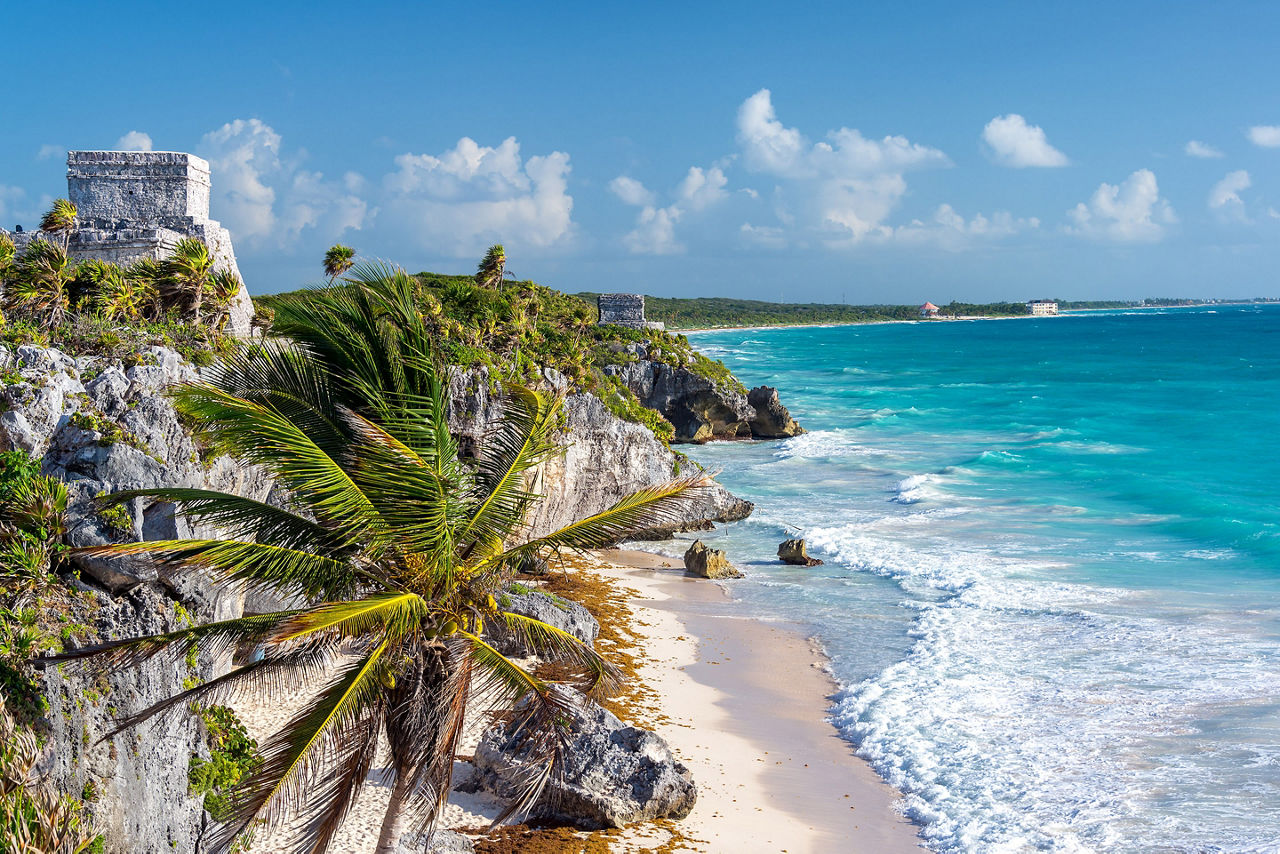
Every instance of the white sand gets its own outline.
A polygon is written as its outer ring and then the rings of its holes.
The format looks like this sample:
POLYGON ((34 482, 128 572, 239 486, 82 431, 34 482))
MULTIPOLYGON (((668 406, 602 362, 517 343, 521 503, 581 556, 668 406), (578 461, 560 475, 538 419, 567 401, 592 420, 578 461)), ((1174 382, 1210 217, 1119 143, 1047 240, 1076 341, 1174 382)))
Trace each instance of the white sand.
MULTIPOLYGON (((811 645, 800 635, 781 626, 725 616, 724 595, 715 584, 658 568, 662 561, 638 552, 609 552, 587 562, 595 571, 639 593, 631 603, 642 644, 641 679, 660 696, 661 716, 655 727, 692 771, 700 792, 692 814, 678 824, 685 840, 669 850, 707 852, 884 852, 920 852, 913 826, 896 811, 897 795, 868 768, 823 718, 832 685, 811 645)), ((367 784, 330 850, 347 854, 372 854, 390 792, 380 778, 385 762, 385 743, 367 784)), ((297 710, 304 696, 232 702, 251 734, 261 742, 297 710)), ((487 825, 502 807, 490 796, 453 792, 440 826, 472 829, 487 825)), ((649 851, 668 842, 671 834, 657 826, 641 826, 615 838, 616 851, 649 851)), ((284 854, 288 851, 265 834, 254 843, 250 854, 284 854)), ((461 753, 472 753, 484 721, 469 721, 461 753)), ((455 783, 470 775, 469 764, 455 763, 455 783)))

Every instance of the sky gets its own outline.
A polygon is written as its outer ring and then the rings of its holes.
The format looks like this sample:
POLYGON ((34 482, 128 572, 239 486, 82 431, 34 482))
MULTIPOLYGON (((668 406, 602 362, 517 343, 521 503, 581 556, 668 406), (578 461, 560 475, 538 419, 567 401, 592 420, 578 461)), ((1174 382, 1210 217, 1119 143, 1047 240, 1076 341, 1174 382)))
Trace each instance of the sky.
POLYGON ((1232 2, 986 3, 424 3, 50 3, 6 7, 0 145, 0 225, 32 228, 52 198, 64 194, 67 149, 128 148, 195 152, 212 163, 212 216, 230 228, 245 281, 254 294, 287 290, 320 281, 322 252, 336 241, 415 271, 470 273, 490 243, 503 242, 513 274, 565 290, 861 303, 1280 295, 1280 4, 1232 2))

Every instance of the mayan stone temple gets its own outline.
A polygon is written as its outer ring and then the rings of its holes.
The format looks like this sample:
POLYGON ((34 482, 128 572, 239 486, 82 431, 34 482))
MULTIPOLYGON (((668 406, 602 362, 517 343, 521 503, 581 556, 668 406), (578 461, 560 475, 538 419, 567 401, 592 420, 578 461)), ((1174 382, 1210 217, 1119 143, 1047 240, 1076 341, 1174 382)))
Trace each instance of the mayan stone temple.
MULTIPOLYGON (((77 259, 94 258, 125 265, 143 258, 165 259, 179 239, 193 236, 207 244, 218 270, 228 270, 240 278, 229 231, 209 217, 211 180, 209 162, 189 153, 170 152, 70 151, 67 158, 68 198, 76 206, 79 225, 70 237, 69 253, 77 259)), ((243 284, 231 307, 226 330, 237 335, 250 335, 254 306, 243 284)), ((17 232, 9 234, 20 250, 40 232, 17 232)))
POLYGON ((652 329, 663 330, 666 325, 660 322, 648 322, 645 318, 644 296, 639 294, 614 293, 598 295, 597 302, 599 316, 598 325, 615 325, 635 329, 652 329))

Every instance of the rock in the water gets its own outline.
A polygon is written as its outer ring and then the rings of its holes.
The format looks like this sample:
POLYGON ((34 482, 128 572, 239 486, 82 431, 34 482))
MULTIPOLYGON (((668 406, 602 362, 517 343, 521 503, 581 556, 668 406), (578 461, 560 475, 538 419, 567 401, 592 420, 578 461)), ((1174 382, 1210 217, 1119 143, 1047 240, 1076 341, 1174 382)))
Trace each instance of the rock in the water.
POLYGON ((787 564, 807 566, 815 566, 822 565, 824 561, 812 557, 807 554, 806 543, 804 539, 788 539, 780 544, 777 551, 778 557, 787 564))
POLYGON ((607 367, 606 371, 618 377, 636 396, 643 405, 662 414, 675 427, 675 442, 703 443, 715 439, 749 438, 752 434, 750 422, 755 412, 741 391, 721 385, 688 369, 644 359, 627 364, 607 367))
MULTIPOLYGON (((499 606, 503 611, 533 618, 566 632, 588 645, 593 646, 599 634, 599 624, 587 608, 578 603, 550 594, 517 586, 513 586, 497 597, 499 606)), ((524 655, 536 653, 536 650, 527 649, 520 637, 495 626, 490 629, 492 644, 502 653, 508 655, 524 655)))
POLYGON ((776 387, 761 386, 751 389, 748 395, 748 401, 756 412, 750 423, 752 437, 769 439, 793 437, 806 431, 794 420, 784 405, 780 402, 776 387))
POLYGON ((699 540, 691 545, 684 555, 684 562, 687 571, 698 576, 711 579, 740 578, 744 576, 728 560, 724 551, 708 547, 699 540))
MULTIPOLYGON (((631 823, 662 818, 682 818, 688 815, 696 800, 697 788, 688 769, 675 759, 668 744, 655 733, 626 724, 594 702, 574 706, 564 772, 560 778, 553 777, 531 812, 532 817, 570 822, 586 828, 622 827, 631 823)), ((507 799, 520 793, 525 754, 521 742, 521 720, 519 713, 511 720, 485 731, 475 753, 476 785, 507 799)))

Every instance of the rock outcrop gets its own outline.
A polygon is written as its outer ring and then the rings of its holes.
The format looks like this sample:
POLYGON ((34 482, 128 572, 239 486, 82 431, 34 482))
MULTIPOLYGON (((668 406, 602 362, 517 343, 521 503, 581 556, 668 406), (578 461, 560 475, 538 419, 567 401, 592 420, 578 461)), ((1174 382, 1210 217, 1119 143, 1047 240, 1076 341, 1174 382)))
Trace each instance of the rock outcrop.
MULTIPOLYGON (((66 482, 68 490, 68 543, 73 546, 217 534, 211 529, 193 527, 168 504, 136 500, 123 506, 124 513, 104 515, 93 501, 98 495, 139 488, 186 486, 231 491, 263 500, 273 484, 259 469, 225 458, 204 458, 161 391, 172 383, 195 378, 197 373, 173 351, 148 347, 131 366, 93 358, 74 359, 57 350, 24 345, 12 350, 0 348, 0 408, 0 450, 20 450, 40 459, 43 472, 66 482)), ((203 814, 200 802, 187 796, 189 758, 204 748, 199 723, 181 711, 99 744, 117 719, 181 691, 185 677, 209 678, 224 671, 226 661, 200 662, 195 673, 183 663, 160 657, 101 680, 77 667, 47 668, 43 674, 50 707, 49 767, 54 781, 65 792, 93 791, 92 810, 108 851, 180 853, 195 852, 203 814)), ((240 616, 244 594, 196 574, 174 575, 142 559, 100 560, 74 557, 86 585, 81 594, 90 631, 82 642, 130 637, 175 629, 180 621, 206 622, 240 616)))
MULTIPOLYGON (((580 604, 546 592, 512 587, 498 597, 498 605, 503 611, 536 619, 568 634, 593 647, 600 631, 599 623, 587 608, 580 604)), ((492 645, 506 655, 522 655, 535 654, 536 650, 528 649, 519 637, 499 627, 490 627, 492 645)))
POLYGON ((760 386, 750 390, 747 399, 755 414, 750 423, 752 435, 757 438, 790 438, 806 431, 794 420, 784 405, 780 402, 776 387, 760 386))
POLYGON ((703 578, 715 579, 740 578, 744 576, 728 561, 725 551, 708 547, 699 540, 694 542, 684 554, 683 558, 686 570, 690 573, 703 578))
MULTIPOLYGON (((663 483, 678 475, 679 459, 644 426, 616 418, 595 395, 580 393, 567 395, 564 404, 563 453, 554 456, 537 469, 533 488, 544 496, 527 521, 530 536, 548 534, 579 518, 604 510, 626 495, 644 487, 663 483)), ((461 438, 465 453, 482 454, 485 438, 500 415, 500 400, 483 369, 453 372, 450 383, 451 398, 450 429, 461 438)), ((704 489, 688 503, 686 513, 677 520, 642 533, 646 539, 659 539, 680 531, 705 529, 713 522, 736 521, 747 517, 754 507, 717 484, 704 489)), ((564 392, 567 386, 561 374, 544 370, 544 384, 550 390, 564 392)))
POLYGON ((662 414, 675 428, 674 441, 699 444, 714 440, 755 438, 766 439, 789 437, 804 432, 777 398, 777 390, 763 385, 745 395, 736 388, 712 380, 688 369, 646 359, 643 347, 635 344, 632 353, 640 357, 637 361, 608 367, 606 371, 615 376, 634 393, 641 404, 662 414))
MULTIPOLYGON (((625 723, 595 703, 586 703, 573 709, 563 776, 553 777, 532 810, 531 817, 568 822, 590 829, 621 827, 634 822, 664 818, 680 819, 688 815, 696 802, 697 788, 688 769, 676 760, 668 744, 657 734, 625 723)), ((527 756, 522 745, 519 715, 508 722, 492 727, 483 734, 475 754, 476 776, 473 785, 508 799, 519 793, 527 756)))
POLYGON ((784 563, 811 567, 824 564, 822 560, 814 558, 808 555, 805 539, 788 539, 780 544, 777 551, 777 555, 784 563))

